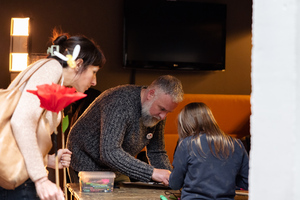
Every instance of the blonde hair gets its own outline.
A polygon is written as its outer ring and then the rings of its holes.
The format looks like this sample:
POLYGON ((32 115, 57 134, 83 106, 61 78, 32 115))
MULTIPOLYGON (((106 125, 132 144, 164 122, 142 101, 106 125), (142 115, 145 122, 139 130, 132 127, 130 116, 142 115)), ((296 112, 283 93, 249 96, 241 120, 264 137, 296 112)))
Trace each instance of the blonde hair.
POLYGON ((219 127, 209 107, 205 103, 199 102, 194 102, 187 105, 183 108, 178 116, 178 130, 179 136, 181 140, 189 136, 193 136, 192 142, 194 142, 198 145, 199 149, 199 154, 203 156, 204 153, 201 144, 200 137, 202 134, 206 134, 206 138, 211 152, 214 156, 220 159, 224 158, 224 159, 228 158, 230 154, 234 152, 234 142, 236 139, 231 137, 223 132, 219 127), (212 148, 212 142, 214 145, 214 151, 212 148))

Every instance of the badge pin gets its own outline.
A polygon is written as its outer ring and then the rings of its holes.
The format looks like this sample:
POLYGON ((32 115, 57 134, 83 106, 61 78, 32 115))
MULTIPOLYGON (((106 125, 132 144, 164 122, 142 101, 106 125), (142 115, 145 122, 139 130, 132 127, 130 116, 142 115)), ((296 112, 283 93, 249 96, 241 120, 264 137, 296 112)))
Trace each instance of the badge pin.
POLYGON ((153 134, 152 133, 148 133, 146 136, 146 138, 150 140, 153 136, 153 134))

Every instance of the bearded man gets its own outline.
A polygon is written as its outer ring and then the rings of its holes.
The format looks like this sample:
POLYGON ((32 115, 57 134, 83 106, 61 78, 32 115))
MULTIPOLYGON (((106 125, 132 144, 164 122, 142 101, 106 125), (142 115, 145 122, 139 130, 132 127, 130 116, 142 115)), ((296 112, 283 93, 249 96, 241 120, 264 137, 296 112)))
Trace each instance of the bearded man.
POLYGON ((100 96, 96 98, 83 114, 72 127, 68 136, 67 143, 67 147, 72 153, 69 174, 72 182, 78 182, 78 171, 112 171, 116 173, 117 177, 115 183, 125 181, 129 181, 129 177, 133 179, 145 182, 154 181, 168 185, 169 176, 172 169, 169 159, 166 153, 164 139, 164 131, 165 121, 167 113, 172 112, 183 99, 183 91, 181 82, 175 77, 168 75, 164 75, 153 81, 148 87, 133 85, 124 85, 115 87, 103 92, 100 96), (145 147, 150 165, 135 158, 135 156, 145 147))

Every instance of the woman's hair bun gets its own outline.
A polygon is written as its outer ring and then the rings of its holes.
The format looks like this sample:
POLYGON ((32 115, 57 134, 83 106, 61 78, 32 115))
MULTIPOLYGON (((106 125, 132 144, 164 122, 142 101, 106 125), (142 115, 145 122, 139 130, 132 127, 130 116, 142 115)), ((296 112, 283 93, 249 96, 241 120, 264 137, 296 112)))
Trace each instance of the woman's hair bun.
POLYGON ((68 38, 68 36, 66 35, 62 35, 58 36, 58 37, 54 39, 53 44, 56 45, 62 45, 68 38))

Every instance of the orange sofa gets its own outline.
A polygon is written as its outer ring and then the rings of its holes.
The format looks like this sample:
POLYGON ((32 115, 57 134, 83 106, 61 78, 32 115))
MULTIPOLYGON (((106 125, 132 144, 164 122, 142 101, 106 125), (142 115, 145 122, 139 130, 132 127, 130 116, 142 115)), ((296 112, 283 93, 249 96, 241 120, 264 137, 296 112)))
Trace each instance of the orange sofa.
POLYGON ((181 109, 187 104, 193 102, 202 102, 209 106, 217 122, 222 130, 229 135, 240 139, 246 136, 250 136, 250 116, 251 112, 250 103, 250 95, 230 95, 208 94, 185 94, 184 99, 177 107, 173 112, 168 114, 166 121, 165 130, 165 140, 166 150, 168 154, 169 158, 172 164, 174 151, 178 140, 177 125, 177 117, 181 109))

